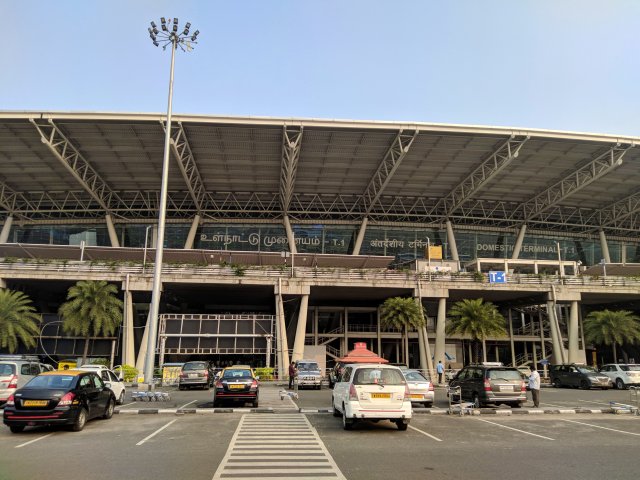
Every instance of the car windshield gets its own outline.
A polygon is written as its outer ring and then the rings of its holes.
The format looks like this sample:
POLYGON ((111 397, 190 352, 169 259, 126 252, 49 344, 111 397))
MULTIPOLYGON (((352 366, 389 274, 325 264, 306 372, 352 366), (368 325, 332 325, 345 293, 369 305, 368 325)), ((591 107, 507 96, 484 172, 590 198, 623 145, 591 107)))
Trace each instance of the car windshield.
POLYGON ((356 385, 370 385, 374 384, 387 385, 401 385, 406 383, 402 374, 399 370, 388 368, 361 368, 357 370, 353 383, 356 385))
POLYGON ((577 367, 579 372, 582 373, 599 373, 595 368, 587 366, 580 366, 582 367, 577 367))
POLYGON ((425 382, 429 381, 428 379, 419 372, 415 371, 406 371, 405 370, 404 375, 407 381, 421 382, 425 382))
POLYGON ((316 363, 299 363, 298 366, 298 370, 303 371, 319 371, 320 369, 318 364, 316 363))
POLYGON ((640 371, 640 365, 631 364, 629 365, 620 365, 621 370, 626 371, 640 371))
POLYGON ((11 364, 0 364, 0 376, 9 376, 14 374, 15 372, 15 365, 11 364))
POLYGON ((233 369, 231 370, 225 370, 223 376, 224 379, 235 379, 248 378, 252 378, 251 371, 247 369, 233 369))
POLYGON ((206 367, 205 363, 187 363, 183 366, 183 370, 204 370, 207 368, 206 367))
POLYGON ((76 377, 71 375, 40 375, 29 381, 23 388, 31 388, 54 389, 69 389, 76 377))
POLYGON ((489 371, 489 380, 522 380, 521 374, 522 373, 515 369, 494 369, 489 371))

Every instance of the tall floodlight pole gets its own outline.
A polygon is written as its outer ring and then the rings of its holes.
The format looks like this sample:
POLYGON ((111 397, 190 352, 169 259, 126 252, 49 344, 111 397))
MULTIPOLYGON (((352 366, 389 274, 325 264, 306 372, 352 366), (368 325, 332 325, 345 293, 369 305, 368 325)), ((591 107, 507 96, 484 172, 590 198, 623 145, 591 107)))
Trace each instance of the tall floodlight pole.
POLYGON ((161 293, 161 279, 163 255, 167 197, 168 193, 168 182, 172 105, 175 56, 175 52, 179 48, 183 51, 191 51, 199 33, 198 29, 189 37, 189 31, 191 24, 187 22, 183 31, 179 33, 178 18, 168 19, 161 17, 161 30, 158 30, 156 23, 152 21, 148 29, 151 40, 156 47, 162 45, 164 51, 168 45, 171 49, 171 59, 167 114, 162 171, 160 202, 158 221, 158 228, 153 279, 151 307, 148 322, 148 335, 147 350, 144 369, 144 380, 153 389, 153 376, 155 359, 158 323, 159 304, 161 293))

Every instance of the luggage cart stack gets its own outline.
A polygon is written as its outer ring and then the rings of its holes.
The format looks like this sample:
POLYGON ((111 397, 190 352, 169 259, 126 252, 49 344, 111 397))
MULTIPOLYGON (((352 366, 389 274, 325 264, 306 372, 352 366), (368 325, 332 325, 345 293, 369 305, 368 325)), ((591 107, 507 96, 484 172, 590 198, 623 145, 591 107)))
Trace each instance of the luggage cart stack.
POLYGON ((452 387, 448 386, 447 388, 449 404, 449 411, 448 409, 450 415, 458 415, 460 416, 473 414, 474 406, 473 402, 466 402, 462 400, 461 391, 461 386, 452 387))

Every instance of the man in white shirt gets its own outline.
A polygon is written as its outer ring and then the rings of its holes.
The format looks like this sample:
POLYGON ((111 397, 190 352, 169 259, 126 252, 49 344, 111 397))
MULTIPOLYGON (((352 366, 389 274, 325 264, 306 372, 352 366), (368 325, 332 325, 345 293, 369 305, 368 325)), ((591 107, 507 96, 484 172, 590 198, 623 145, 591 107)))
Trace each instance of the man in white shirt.
POLYGON ((531 373, 529 377, 529 386, 532 396, 532 400, 535 408, 539 408, 540 392, 540 376, 536 368, 535 363, 531 368, 531 373))

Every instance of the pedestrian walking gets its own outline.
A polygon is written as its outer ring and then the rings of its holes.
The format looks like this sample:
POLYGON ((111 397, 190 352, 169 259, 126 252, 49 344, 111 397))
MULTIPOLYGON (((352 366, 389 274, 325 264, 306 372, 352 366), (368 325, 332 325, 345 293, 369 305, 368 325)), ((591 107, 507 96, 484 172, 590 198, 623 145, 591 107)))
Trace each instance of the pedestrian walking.
POLYGON ((297 374, 297 370, 294 361, 292 361, 289 367, 289 389, 293 389, 293 386, 294 380, 297 374))
POLYGON ((531 368, 531 373, 529 377, 529 387, 532 395, 532 399, 534 408, 539 408, 540 394, 540 376, 536 368, 535 363, 531 368))
POLYGON ((442 379, 444 372, 444 366, 442 363, 442 361, 439 361, 436 369, 438 376, 438 384, 442 384, 442 379))

